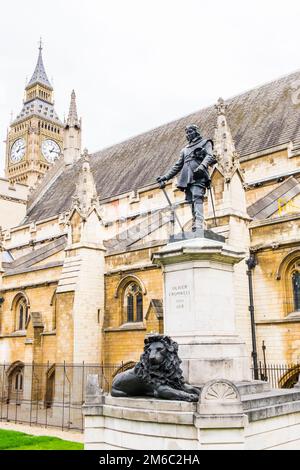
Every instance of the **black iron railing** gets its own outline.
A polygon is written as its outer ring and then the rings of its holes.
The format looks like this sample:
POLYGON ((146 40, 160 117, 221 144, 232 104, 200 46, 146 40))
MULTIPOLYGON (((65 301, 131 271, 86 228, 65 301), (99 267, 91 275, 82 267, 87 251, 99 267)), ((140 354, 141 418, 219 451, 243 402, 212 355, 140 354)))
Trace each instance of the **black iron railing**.
MULTIPOLYGON (((118 373, 134 366, 134 362, 123 364, 71 364, 67 363, 59 364, 39 364, 35 363, 25 364, 19 362, 11 364, 0 364, 0 421, 4 421, 49 427, 59 427, 63 430, 83 430, 84 422, 82 411, 82 406, 85 401, 86 382, 88 374, 97 374, 99 378, 99 384, 105 393, 110 391, 113 377, 118 373)), ((252 376, 270 383, 271 388, 291 388, 297 383, 300 372, 300 364, 269 364, 264 361, 259 363, 255 372, 252 368, 252 376)))
POLYGON ((82 406, 85 400, 86 379, 89 374, 98 374, 100 387, 106 392, 110 391, 112 380, 115 374, 133 366, 135 363, 125 364, 71 364, 67 363, 59 364, 39 364, 35 363, 25 364, 19 362, 14 364, 0 364, 0 420, 34 425, 59 427, 63 430, 73 429, 83 431, 83 423, 82 406))
POLYGON ((300 363, 284 364, 271 364, 263 362, 258 362, 258 367, 255 374, 254 368, 252 368, 252 374, 253 380, 256 376, 258 380, 266 381, 270 383, 271 388, 293 388, 298 381, 300 370, 300 363))

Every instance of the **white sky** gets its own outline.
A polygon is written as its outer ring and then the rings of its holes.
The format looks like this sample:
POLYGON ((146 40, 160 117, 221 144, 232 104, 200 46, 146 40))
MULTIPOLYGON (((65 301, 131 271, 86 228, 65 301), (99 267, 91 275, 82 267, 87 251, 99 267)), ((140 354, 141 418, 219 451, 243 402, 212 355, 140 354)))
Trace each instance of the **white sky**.
POLYGON ((5 146, 4 141, 12 110, 15 117, 21 109, 26 77, 30 79, 36 64, 39 36, 43 38, 44 47, 43 54, 45 66, 49 79, 54 78, 56 110, 62 120, 68 109, 71 90, 75 88, 79 113, 83 119, 83 144, 91 151, 95 151, 214 103, 221 95, 224 99, 300 68, 299 38, 300 2, 296 0, 128 0, 15 0, 11 2, 2 2, 0 22, 0 176, 3 170, 5 146))

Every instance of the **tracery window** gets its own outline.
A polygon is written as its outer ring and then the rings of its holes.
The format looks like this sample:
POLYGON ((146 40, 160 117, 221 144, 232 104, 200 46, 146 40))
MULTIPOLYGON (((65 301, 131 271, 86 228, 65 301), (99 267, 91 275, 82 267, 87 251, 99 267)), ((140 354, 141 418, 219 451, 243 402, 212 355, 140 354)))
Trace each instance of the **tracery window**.
POLYGON ((28 307, 26 299, 22 296, 18 301, 16 305, 16 329, 18 330, 22 330, 26 329, 28 320, 28 307))
POLYGON ((298 271, 294 271, 292 275, 293 294, 294 300, 294 310, 296 311, 300 311, 300 272, 298 271))
POLYGON ((24 383, 24 365, 21 361, 17 361, 8 368, 7 373, 8 382, 7 397, 7 403, 14 402, 20 405, 23 397, 24 383))
POLYGON ((124 298, 124 302, 125 316, 126 322, 143 322, 143 295, 141 287, 135 282, 131 282, 125 289, 124 298))

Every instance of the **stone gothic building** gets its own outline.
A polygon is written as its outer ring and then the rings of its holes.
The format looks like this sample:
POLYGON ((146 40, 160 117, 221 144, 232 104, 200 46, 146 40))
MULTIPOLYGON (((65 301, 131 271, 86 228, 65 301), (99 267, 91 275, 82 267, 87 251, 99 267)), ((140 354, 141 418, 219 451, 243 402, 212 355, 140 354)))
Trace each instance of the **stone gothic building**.
MULTIPOLYGON (((56 364, 66 363, 113 364, 131 364, 139 359, 145 335, 152 332, 163 332, 163 280, 161 268, 152 262, 152 255, 168 242, 171 231, 180 231, 164 196, 154 180, 176 161, 185 142, 184 127, 191 123, 198 124, 204 136, 213 138, 218 162, 212 172, 212 200, 209 193, 205 203, 206 224, 208 228, 226 237, 228 243, 246 250, 252 263, 241 262, 235 266, 235 304, 239 333, 247 343, 250 368, 254 331, 259 361, 265 355, 268 362, 298 363, 300 357, 300 71, 224 101, 220 98, 217 104, 91 155, 81 149, 81 122, 77 114, 75 92, 71 97, 70 111, 66 123, 61 121, 54 110, 51 85, 45 71, 40 47, 37 66, 26 88, 26 96, 21 112, 11 124, 7 138, 5 178, 0 179, 0 223, 2 227, 0 243, 0 363, 8 363, 12 386, 21 390, 23 364, 34 362, 48 364, 47 376, 53 387, 56 364), (249 297, 249 282, 253 288, 253 306, 249 297)), ((191 226, 190 211, 174 181, 167 184, 167 191, 186 230, 191 226)), ((288 377, 299 374, 296 368, 288 377)))

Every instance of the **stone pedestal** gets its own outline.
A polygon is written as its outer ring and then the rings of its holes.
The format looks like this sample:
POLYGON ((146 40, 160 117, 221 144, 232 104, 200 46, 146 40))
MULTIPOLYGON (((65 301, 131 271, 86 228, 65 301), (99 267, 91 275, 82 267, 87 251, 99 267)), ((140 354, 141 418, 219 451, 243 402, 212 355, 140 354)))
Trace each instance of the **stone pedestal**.
POLYGON ((179 356, 183 362, 183 369, 187 382, 198 385, 220 377, 233 381, 250 380, 250 364, 245 345, 236 332, 233 288, 233 276, 234 264, 240 261, 245 257, 245 253, 228 245, 223 241, 203 237, 169 243, 160 252, 153 254, 153 262, 162 266, 164 273, 164 332, 179 344, 179 356))
POLYGON ((202 388, 199 403, 191 403, 180 401, 161 400, 144 397, 136 397, 118 398, 103 394, 97 383, 97 377, 88 375, 86 403, 83 408, 85 419, 85 432, 84 437, 86 450, 173 450, 233 450, 300 449, 300 392, 291 390, 270 390, 267 383, 258 381, 234 383, 224 379, 210 381, 202 388))

